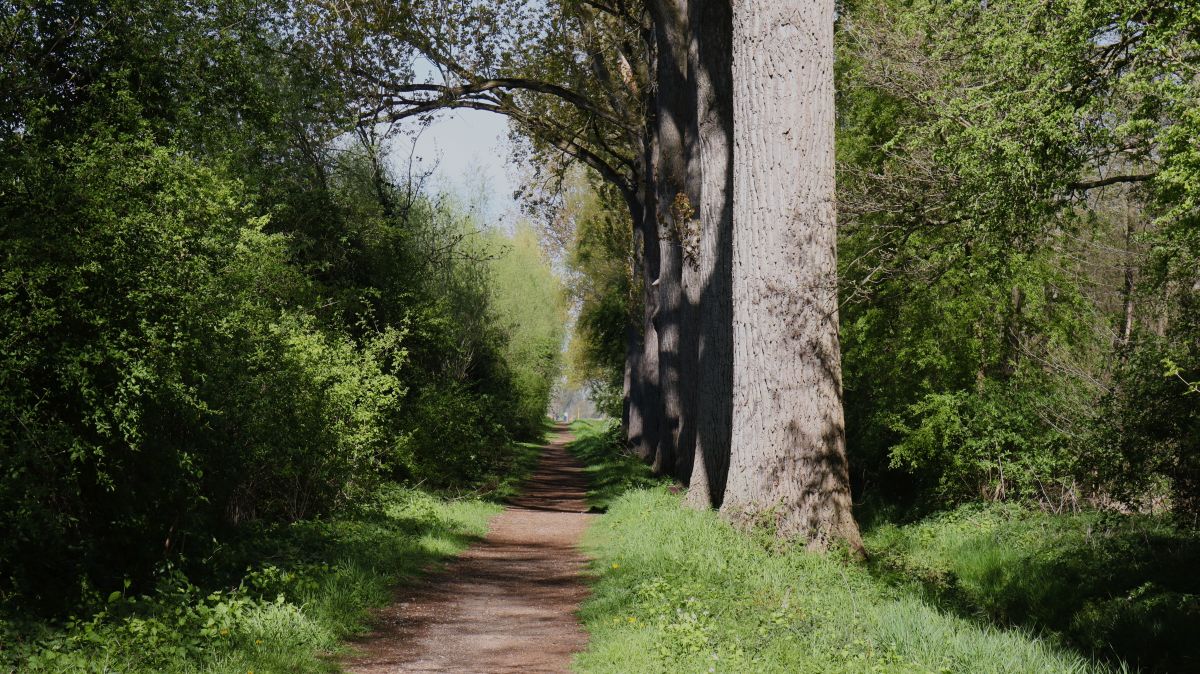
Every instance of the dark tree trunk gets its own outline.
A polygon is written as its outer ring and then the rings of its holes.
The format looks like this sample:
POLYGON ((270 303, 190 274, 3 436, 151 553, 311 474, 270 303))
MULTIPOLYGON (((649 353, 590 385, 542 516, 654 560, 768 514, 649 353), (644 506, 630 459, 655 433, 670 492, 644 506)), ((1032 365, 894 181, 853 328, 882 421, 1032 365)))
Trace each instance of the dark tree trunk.
POLYGON ((653 174, 655 183, 657 222, 660 249, 659 268, 653 284, 658 296, 653 321, 658 340, 658 371, 662 409, 657 450, 651 463, 655 474, 673 474, 677 471, 676 458, 679 453, 684 413, 684 398, 680 373, 683 360, 682 337, 683 298, 682 285, 683 252, 680 233, 684 224, 679 216, 687 210, 686 182, 687 178, 686 147, 688 121, 692 113, 689 104, 687 77, 687 0, 654 0, 651 5, 655 26, 656 65, 655 124, 656 148, 653 174))
POLYGON ((658 452, 662 423, 662 397, 659 381, 659 339, 655 324, 659 295, 655 282, 660 270, 660 249, 656 213, 656 188, 652 168, 656 153, 655 146, 654 122, 651 118, 647 123, 647 131, 644 137, 642 185, 639 191, 641 209, 631 209, 635 228, 635 243, 640 240, 641 262, 640 267, 643 305, 641 318, 641 351, 635 373, 640 382, 640 409, 638 434, 629 436, 631 449, 646 462, 653 462, 658 452))
POLYGON ((696 0, 689 0, 687 7, 687 44, 686 121, 684 131, 685 193, 673 215, 679 220, 677 230, 681 246, 680 359, 679 374, 683 413, 681 417, 674 472, 677 479, 686 485, 690 484, 695 459, 696 407, 698 403, 698 352, 700 340, 700 316, 696 299, 701 281, 698 254, 701 232, 700 212, 702 173, 699 152, 697 69, 699 65, 699 46, 695 35, 699 27, 693 20, 694 14, 705 4, 696 0))
MULTIPOLYGON (((645 428, 646 405, 645 398, 645 383, 642 363, 644 347, 640 316, 631 313, 627 318, 626 335, 626 357, 624 369, 624 391, 622 427, 622 436, 626 439, 627 447, 636 450, 642 445, 645 428)), ((630 212, 633 225, 632 239, 633 257, 631 261, 631 278, 640 292, 645 263, 641 222, 645 208, 639 203, 630 203, 630 212)))
POLYGON ((697 123, 697 143, 689 163, 689 181, 698 180, 698 234, 693 263, 685 267, 684 283, 689 311, 689 333, 694 333, 694 376, 684 376, 691 398, 690 412, 694 449, 687 503, 696 509, 721 506, 729 462, 733 372, 731 275, 732 269, 732 172, 733 168, 732 53, 731 9, 727 2, 692 2, 689 6, 689 22, 692 27, 689 53, 697 123))
POLYGON ((632 437, 636 428, 637 435, 641 433, 641 384, 640 377, 635 375, 636 370, 640 367, 640 355, 642 347, 636 331, 632 326, 628 326, 626 333, 626 352, 623 372, 621 432, 621 437, 628 439, 632 437))

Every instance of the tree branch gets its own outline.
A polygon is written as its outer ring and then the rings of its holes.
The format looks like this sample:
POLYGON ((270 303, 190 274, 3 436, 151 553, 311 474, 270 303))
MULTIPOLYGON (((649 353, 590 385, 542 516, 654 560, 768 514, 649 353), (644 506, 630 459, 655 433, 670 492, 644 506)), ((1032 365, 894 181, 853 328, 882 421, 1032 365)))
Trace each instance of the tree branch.
POLYGON ((599 107, 585 96, 560 85, 528 78, 495 78, 474 81, 470 83, 456 86, 428 83, 418 83, 402 84, 381 80, 365 72, 358 73, 386 90, 389 97, 394 94, 417 93, 437 94, 437 99, 407 99, 398 97, 401 102, 422 105, 438 100, 469 98, 493 92, 507 92, 511 90, 524 90, 553 96, 570 104, 585 113, 597 116, 607 122, 627 130, 628 124, 603 108, 599 107))
MULTIPOLYGON (((588 165, 617 187, 625 197, 634 194, 634 190, 627 178, 597 153, 577 142, 578 134, 567 137, 558 130, 528 115, 514 106, 497 99, 482 100, 476 99, 459 99, 455 100, 438 100, 387 113, 384 117, 386 121, 397 121, 445 109, 472 109, 486 111, 507 116, 537 133, 537 137, 566 154, 588 165)), ((384 121, 375 116, 374 121, 384 121)))
POLYGON ((1104 178, 1071 183, 1068 187, 1073 190, 1085 190, 1095 189, 1116 184, 1125 183, 1143 182, 1148 181, 1156 177, 1158 173, 1147 173, 1145 174, 1127 174, 1111 176, 1104 178))

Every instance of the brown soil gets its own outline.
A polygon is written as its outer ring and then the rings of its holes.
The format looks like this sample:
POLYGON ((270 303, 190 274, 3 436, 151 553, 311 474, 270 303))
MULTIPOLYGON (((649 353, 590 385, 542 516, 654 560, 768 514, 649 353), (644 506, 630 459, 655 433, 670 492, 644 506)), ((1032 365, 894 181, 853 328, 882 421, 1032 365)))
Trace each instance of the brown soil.
POLYGON ((587 592, 581 574, 587 561, 576 546, 589 520, 585 498, 587 481, 580 467, 563 448, 572 437, 560 426, 552 443, 546 446, 537 468, 518 499, 492 521, 488 535, 437 574, 418 586, 402 590, 395 603, 378 613, 375 631, 355 643, 357 653, 342 662, 348 672, 376 674, 398 672, 480 673, 568 671, 572 655, 585 647, 587 637, 574 613, 587 592))

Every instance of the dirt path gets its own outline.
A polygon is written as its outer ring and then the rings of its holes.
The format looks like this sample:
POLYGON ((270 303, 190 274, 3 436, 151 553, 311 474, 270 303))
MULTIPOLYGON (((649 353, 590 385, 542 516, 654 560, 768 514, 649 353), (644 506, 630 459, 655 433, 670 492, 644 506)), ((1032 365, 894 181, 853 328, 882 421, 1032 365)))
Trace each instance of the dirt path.
POLYGON ((587 591, 581 576, 586 560, 576 546, 589 520, 585 498, 587 482, 580 466, 563 449, 571 437, 564 427, 559 427, 522 495, 492 521, 489 533, 437 575, 399 595, 398 601, 378 614, 376 631, 356 643, 358 654, 342 662, 348 672, 376 674, 398 672, 480 673, 568 671, 572 655, 585 647, 587 638, 574 613, 587 591))

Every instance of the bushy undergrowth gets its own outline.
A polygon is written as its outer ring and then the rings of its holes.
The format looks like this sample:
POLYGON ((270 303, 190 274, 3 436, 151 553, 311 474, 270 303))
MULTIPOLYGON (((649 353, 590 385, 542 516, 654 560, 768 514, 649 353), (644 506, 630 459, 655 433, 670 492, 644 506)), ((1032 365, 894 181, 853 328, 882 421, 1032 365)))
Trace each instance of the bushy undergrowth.
POLYGON ((970 505, 906 526, 882 525, 867 533, 866 540, 875 572, 898 587, 918 587, 922 594, 965 615, 982 617, 998 624, 1021 625, 1058 634, 1081 651, 1105 659, 1121 660, 1144 671, 1193 671, 1200 667, 1200 583, 1200 535, 1177 527, 1169 518, 1094 512, 1056 515, 1013 504, 970 505))
POLYGON ((51 620, 84 610, 88 592, 148 594, 171 567, 197 578, 216 551, 256 528, 335 516, 370 502, 377 487, 391 480, 456 490, 489 489, 513 464, 512 440, 536 437, 556 374, 563 319, 556 280, 534 242, 489 231, 479 214, 450 197, 423 190, 419 175, 398 179, 386 166, 387 140, 357 128, 333 65, 298 46, 286 3, 165 1, 145 3, 19 3, 5 20, 0 93, 0 487, 0 602, 51 620))
POLYGON ((393 585, 454 554, 486 531, 486 522, 500 507, 478 499, 447 500, 416 490, 391 488, 353 515, 260 528, 224 545, 209 561, 212 577, 195 585, 179 572, 163 572, 154 591, 136 595, 115 591, 110 594, 86 593, 87 602, 74 616, 62 623, 35 623, 18 615, 0 616, 0 671, 41 672, 208 672, 244 673, 333 671, 336 667, 328 656, 339 651, 342 639, 364 628, 367 608, 388 602, 393 585))

